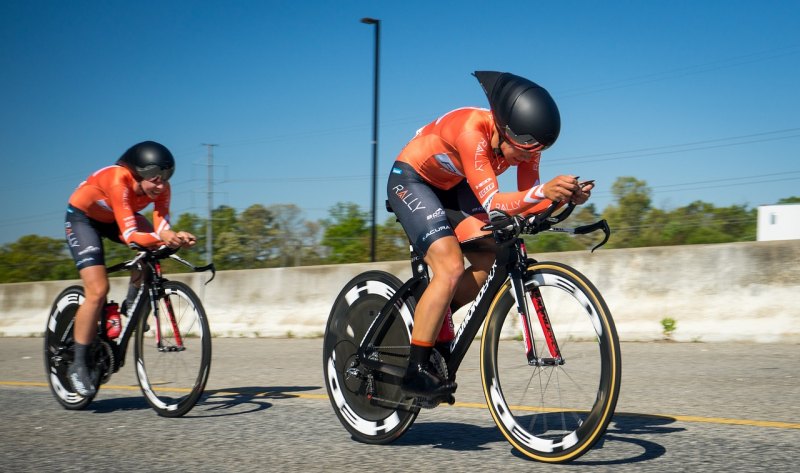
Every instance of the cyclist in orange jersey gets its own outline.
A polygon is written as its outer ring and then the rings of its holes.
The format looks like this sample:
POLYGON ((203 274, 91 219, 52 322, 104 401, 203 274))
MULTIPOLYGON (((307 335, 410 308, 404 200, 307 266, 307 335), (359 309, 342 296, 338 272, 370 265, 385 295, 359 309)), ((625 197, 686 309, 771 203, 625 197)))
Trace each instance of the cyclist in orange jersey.
POLYGON ((74 330, 75 358, 68 371, 68 378, 76 393, 85 396, 93 395, 98 374, 87 364, 87 352, 96 334, 96 328, 109 288, 105 264, 102 237, 124 244, 151 247, 165 244, 173 248, 193 246, 196 242, 195 236, 187 232, 171 230, 169 219, 170 187, 168 181, 174 172, 175 162, 170 150, 160 144, 150 140, 132 146, 117 161, 115 165, 100 169, 82 182, 70 197, 65 220, 66 237, 84 287, 85 299, 76 314, 74 330), (154 203, 153 225, 137 212, 154 203))
POLYGON ((428 364, 448 309, 454 311, 475 298, 479 289, 487 278, 495 257, 494 242, 480 228, 487 223, 492 212, 500 210, 512 215, 540 213, 554 201, 582 204, 589 198, 592 184, 581 186, 574 175, 560 175, 545 183, 540 183, 539 172, 540 153, 555 143, 560 131, 560 115, 556 104, 547 91, 530 80, 508 73, 477 71, 475 75, 487 95, 491 110, 476 108, 461 108, 448 113, 422 128, 400 153, 393 165, 387 187, 389 202, 412 243, 423 255, 433 274, 430 283, 417 303, 412 334, 410 360, 402 387, 408 394, 437 398, 451 394, 456 388, 455 382, 442 379, 428 364), (500 192, 496 176, 513 166, 517 167, 518 191, 500 192), (464 256, 470 261, 470 268, 464 269, 464 256), (463 254, 459 242, 466 242, 463 254))

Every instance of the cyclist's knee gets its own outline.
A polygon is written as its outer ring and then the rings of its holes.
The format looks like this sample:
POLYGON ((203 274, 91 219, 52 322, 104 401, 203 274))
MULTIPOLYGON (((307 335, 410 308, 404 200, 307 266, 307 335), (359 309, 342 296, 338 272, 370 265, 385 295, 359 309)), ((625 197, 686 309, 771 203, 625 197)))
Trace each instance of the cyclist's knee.
POLYGON ((96 303, 105 299, 109 291, 109 283, 104 266, 94 266, 85 268, 80 271, 80 275, 83 283, 86 300, 90 303, 96 303))
POLYGON ((459 256, 451 256, 443 257, 431 265, 433 272, 433 278, 445 283, 453 290, 457 285, 465 271, 465 267, 463 257, 459 256))
POLYGON ((104 282, 96 282, 93 284, 86 284, 84 288, 85 292, 85 296, 88 302, 100 302, 105 300, 109 292, 109 287, 108 280, 104 282))
POLYGON ((457 258, 449 258, 445 263, 443 270, 444 275, 453 281, 453 285, 455 286, 465 272, 465 267, 463 257, 459 257, 457 258))

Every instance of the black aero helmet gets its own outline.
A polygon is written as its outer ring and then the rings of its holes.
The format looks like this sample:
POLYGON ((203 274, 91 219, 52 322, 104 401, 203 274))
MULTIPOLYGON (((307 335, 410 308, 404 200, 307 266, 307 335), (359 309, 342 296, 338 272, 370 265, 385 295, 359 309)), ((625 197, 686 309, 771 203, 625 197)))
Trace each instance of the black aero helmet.
POLYGON ((523 149, 547 149, 558 139, 561 125, 560 116, 556 103, 545 89, 530 80, 512 74, 492 71, 477 71, 473 73, 486 93, 497 126, 502 138, 523 149))
POLYGON ((175 161, 171 152, 162 144, 152 141, 145 141, 135 145, 130 148, 117 160, 116 164, 121 165, 129 169, 137 181, 148 180, 160 176, 163 181, 167 181, 173 174, 175 167, 175 161))

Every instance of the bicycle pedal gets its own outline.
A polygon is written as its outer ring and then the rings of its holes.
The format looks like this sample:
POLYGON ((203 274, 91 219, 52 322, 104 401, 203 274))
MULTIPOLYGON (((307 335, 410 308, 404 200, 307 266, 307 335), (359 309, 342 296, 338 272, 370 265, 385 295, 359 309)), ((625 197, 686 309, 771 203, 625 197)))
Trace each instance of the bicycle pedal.
POLYGON ((420 407, 418 408, 432 409, 443 403, 447 403, 449 405, 453 405, 455 402, 455 398, 453 394, 448 394, 431 398, 419 397, 416 398, 415 406, 420 407))

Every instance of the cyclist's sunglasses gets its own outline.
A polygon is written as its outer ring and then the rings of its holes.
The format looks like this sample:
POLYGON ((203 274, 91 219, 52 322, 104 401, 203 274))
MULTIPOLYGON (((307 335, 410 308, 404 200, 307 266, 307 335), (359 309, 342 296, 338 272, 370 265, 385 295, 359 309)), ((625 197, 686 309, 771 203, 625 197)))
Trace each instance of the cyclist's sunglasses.
POLYGON ((532 136, 527 134, 518 135, 512 131, 508 125, 506 125, 504 131, 505 137, 511 146, 523 151, 530 152, 542 151, 548 147, 541 144, 532 136))
POLYGON ((163 169, 156 165, 151 165, 141 168, 137 168, 137 171, 142 179, 149 181, 153 181, 160 177, 163 182, 168 181, 174 172, 174 167, 169 169, 163 169))

